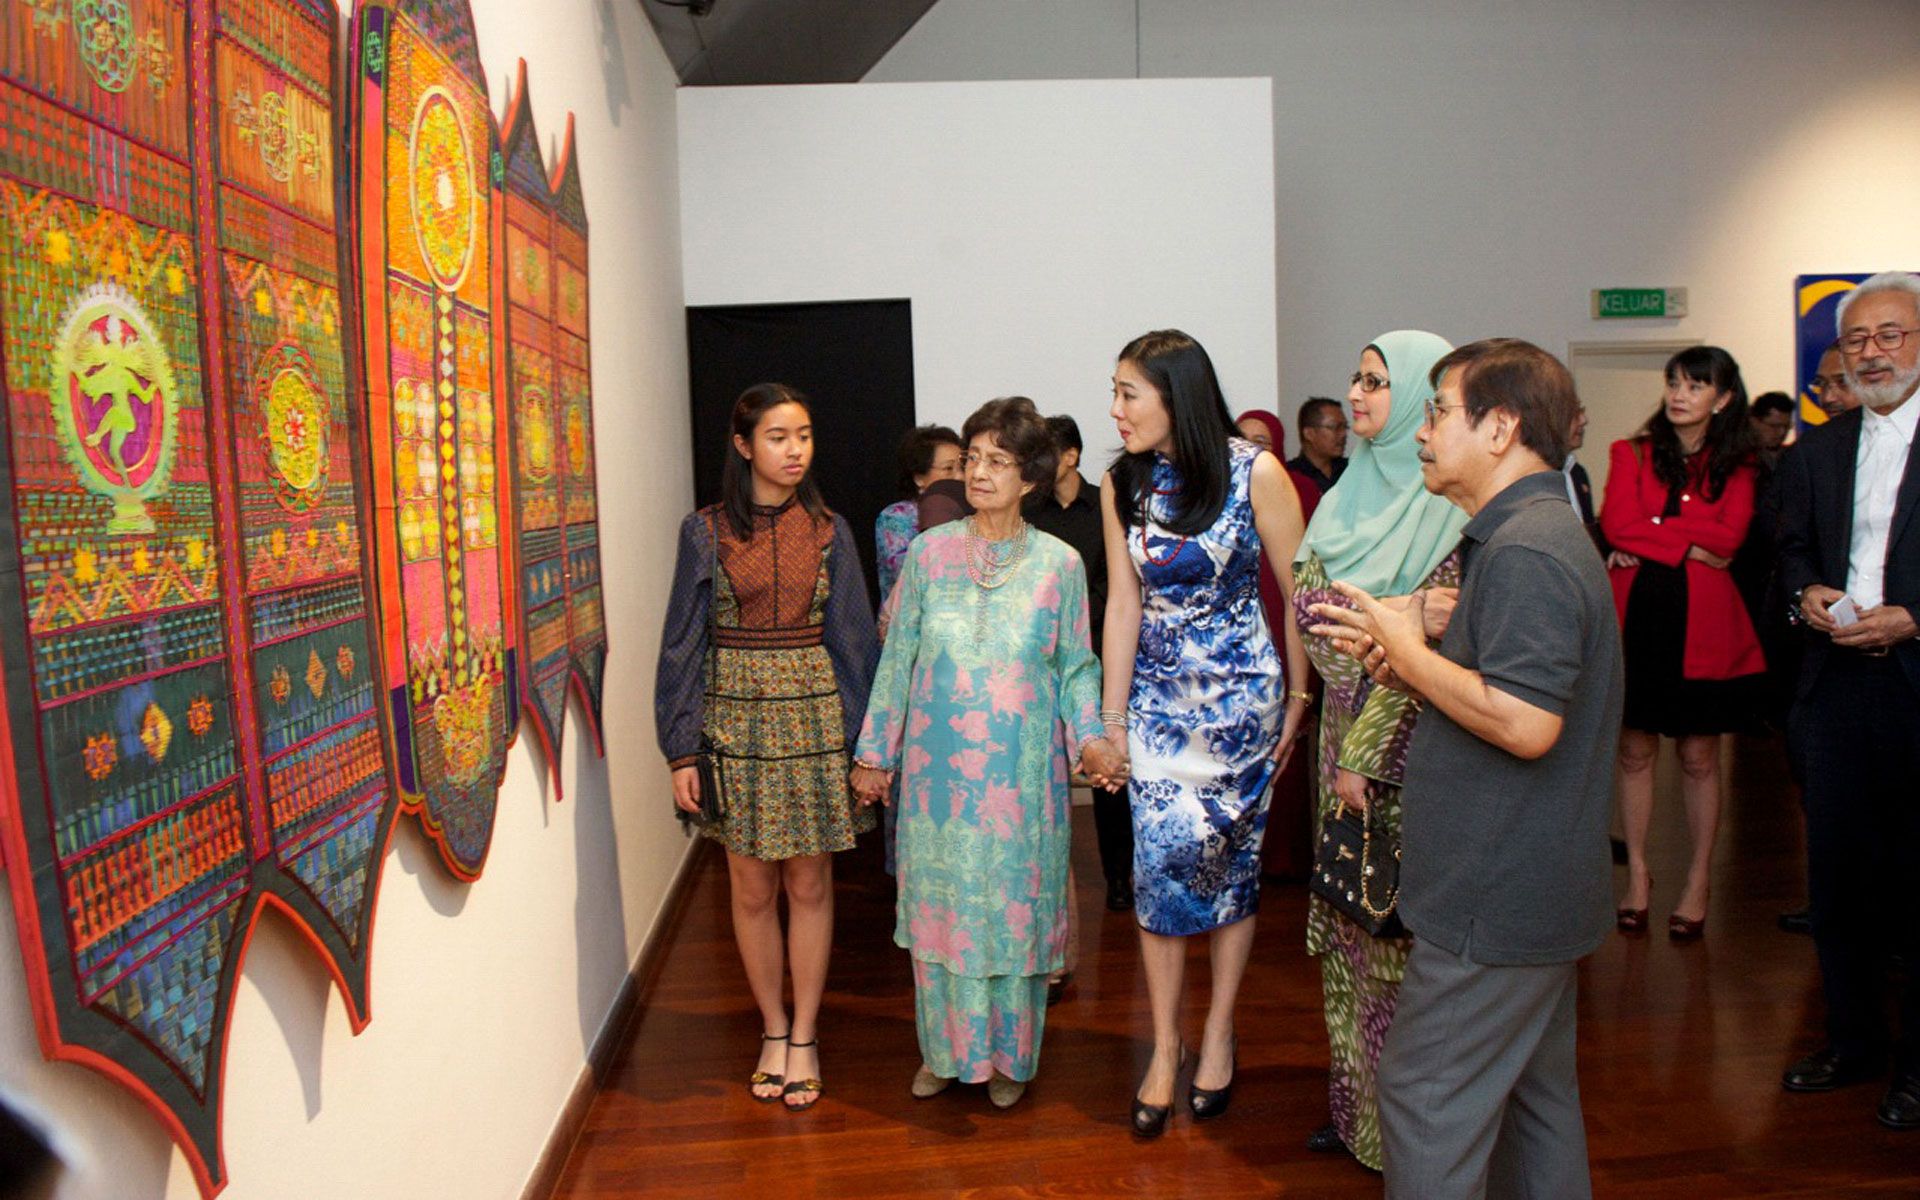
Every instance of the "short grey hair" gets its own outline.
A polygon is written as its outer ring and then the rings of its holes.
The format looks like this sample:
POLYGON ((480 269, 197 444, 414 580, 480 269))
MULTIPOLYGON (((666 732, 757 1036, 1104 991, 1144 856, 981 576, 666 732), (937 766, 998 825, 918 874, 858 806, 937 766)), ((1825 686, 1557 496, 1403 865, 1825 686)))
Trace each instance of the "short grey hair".
POLYGON ((1845 331, 1847 313, 1854 302, 1869 294, 1892 291, 1906 292, 1914 298, 1916 309, 1920 309, 1920 276, 1909 272, 1895 270, 1878 273, 1863 281, 1852 290, 1843 295, 1837 307, 1835 328, 1836 336, 1845 331))

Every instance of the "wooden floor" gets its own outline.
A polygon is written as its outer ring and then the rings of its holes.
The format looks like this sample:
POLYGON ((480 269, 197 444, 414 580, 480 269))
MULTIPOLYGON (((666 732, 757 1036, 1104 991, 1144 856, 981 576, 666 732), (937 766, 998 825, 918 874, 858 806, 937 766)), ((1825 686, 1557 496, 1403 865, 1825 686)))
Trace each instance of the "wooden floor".
MULTIPOLYGON (((729 934, 723 859, 707 849, 629 1037, 593 1107, 555 1195, 566 1197, 841 1197, 1378 1196, 1381 1182, 1346 1158, 1309 1154, 1301 1140, 1325 1119, 1325 1042, 1316 965, 1303 953, 1304 889, 1270 886, 1238 1016, 1241 1064, 1232 1112, 1196 1128, 1182 1106, 1164 1139, 1140 1144, 1128 1134, 1127 1101, 1147 1058, 1148 1009, 1131 916, 1105 912, 1090 819, 1075 829, 1083 955, 1073 989, 1049 1015, 1040 1076, 1010 1112, 992 1110, 981 1087, 956 1087, 929 1102, 910 1099, 906 1087, 917 1062, 908 958, 892 944, 892 892, 871 844, 837 860, 838 942, 820 1034, 827 1097, 809 1114, 752 1102, 742 1084, 754 1066, 759 1029, 729 934)), ((1784 1094, 1776 1080, 1787 1062, 1818 1043, 1818 979, 1810 939, 1777 931, 1774 917, 1803 897, 1799 816, 1779 749, 1765 741, 1734 744, 1708 934, 1695 946, 1616 935, 1581 967, 1580 1073, 1597 1195, 1625 1197, 1920 1195, 1920 1133, 1892 1134, 1873 1121, 1881 1084, 1810 1096, 1784 1094)), ((1654 832, 1655 922, 1662 929, 1684 873, 1685 840, 1668 750, 1654 832)), ((1196 944, 1187 1025, 1196 1044, 1204 992, 1204 957, 1196 944)))

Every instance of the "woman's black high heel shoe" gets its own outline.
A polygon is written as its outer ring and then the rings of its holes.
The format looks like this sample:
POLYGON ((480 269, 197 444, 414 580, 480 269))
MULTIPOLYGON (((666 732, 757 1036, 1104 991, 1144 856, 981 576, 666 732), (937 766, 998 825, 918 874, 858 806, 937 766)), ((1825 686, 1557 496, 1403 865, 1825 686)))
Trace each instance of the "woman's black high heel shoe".
MULTIPOLYGON (((1131 1109, 1131 1124, 1134 1135, 1144 1139, 1152 1139, 1161 1136, 1164 1132, 1173 1107, 1172 1101, 1164 1105, 1150 1105, 1142 1101, 1136 1092, 1131 1109)), ((1183 1069, 1186 1056, 1186 1046, 1182 1043, 1176 1066, 1174 1089, 1177 1093, 1178 1076, 1183 1069)))
POLYGON ((1237 1034, 1230 1040, 1230 1077, 1226 1085, 1218 1089, 1203 1089, 1195 1084, 1189 1086, 1189 1105, 1196 1121, 1210 1120, 1226 1114, 1230 1104, 1234 1081, 1237 1076, 1237 1034))

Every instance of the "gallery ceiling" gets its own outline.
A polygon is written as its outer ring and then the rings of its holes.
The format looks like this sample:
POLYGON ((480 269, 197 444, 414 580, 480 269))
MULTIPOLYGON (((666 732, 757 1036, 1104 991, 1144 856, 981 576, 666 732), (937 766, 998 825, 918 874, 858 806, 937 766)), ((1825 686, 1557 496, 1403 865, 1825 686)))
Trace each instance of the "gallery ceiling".
POLYGON ((858 82, 933 4, 936 0, 639 0, 657 32, 683 86, 720 86, 858 82))

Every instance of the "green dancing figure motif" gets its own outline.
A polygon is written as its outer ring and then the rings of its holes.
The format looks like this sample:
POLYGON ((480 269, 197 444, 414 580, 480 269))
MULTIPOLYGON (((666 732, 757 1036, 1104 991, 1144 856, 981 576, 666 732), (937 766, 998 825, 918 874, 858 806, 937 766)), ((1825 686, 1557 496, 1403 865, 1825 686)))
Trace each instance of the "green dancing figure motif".
POLYGON ((65 320, 55 346, 50 401, 64 451, 82 485, 113 502, 113 514, 105 529, 110 534, 146 534, 156 529, 145 502, 165 492, 173 464, 179 400, 168 353, 137 301, 122 289, 103 283, 82 294, 65 320))

